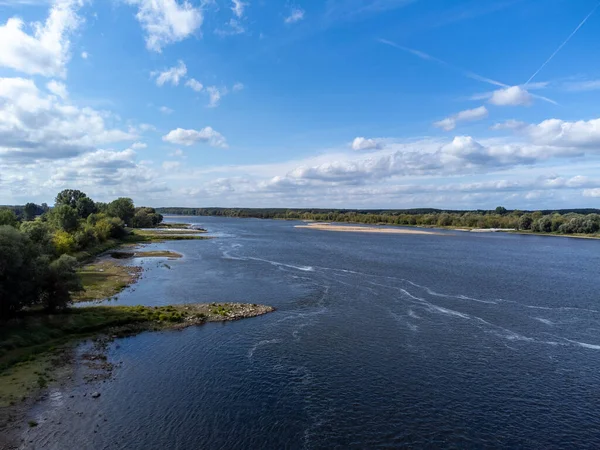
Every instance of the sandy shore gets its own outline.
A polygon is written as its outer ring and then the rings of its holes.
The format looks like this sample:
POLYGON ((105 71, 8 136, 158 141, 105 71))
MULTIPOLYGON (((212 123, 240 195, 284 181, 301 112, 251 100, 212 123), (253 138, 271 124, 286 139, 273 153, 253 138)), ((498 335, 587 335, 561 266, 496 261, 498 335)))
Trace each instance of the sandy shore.
POLYGON ((379 233, 394 234, 407 234, 430 235, 442 235, 443 233, 415 229, 397 228, 367 227, 369 226, 356 226, 334 225, 323 223, 312 223, 305 225, 296 225, 295 228, 300 228, 320 230, 330 231, 347 232, 379 233))

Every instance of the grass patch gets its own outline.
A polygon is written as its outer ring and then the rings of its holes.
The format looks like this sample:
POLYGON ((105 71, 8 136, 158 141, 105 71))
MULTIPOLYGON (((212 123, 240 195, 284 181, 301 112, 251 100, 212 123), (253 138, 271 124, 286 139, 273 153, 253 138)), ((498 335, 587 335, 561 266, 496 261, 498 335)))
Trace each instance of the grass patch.
POLYGON ((111 297, 117 294, 136 281, 140 277, 142 269, 139 267, 126 266, 111 260, 103 260, 95 263, 84 265, 78 271, 85 291, 77 292, 72 295, 73 301, 78 302, 98 300, 111 297))
POLYGON ((173 228, 180 229, 190 229, 191 225, 188 223, 161 223, 155 228, 162 229, 169 229, 173 228))
POLYGON ((134 230, 122 240, 126 243, 143 243, 160 242, 182 240, 198 240, 211 239, 211 237, 198 235, 198 233, 194 232, 190 234, 180 234, 180 232, 172 232, 174 233, 152 231, 148 230, 134 230))

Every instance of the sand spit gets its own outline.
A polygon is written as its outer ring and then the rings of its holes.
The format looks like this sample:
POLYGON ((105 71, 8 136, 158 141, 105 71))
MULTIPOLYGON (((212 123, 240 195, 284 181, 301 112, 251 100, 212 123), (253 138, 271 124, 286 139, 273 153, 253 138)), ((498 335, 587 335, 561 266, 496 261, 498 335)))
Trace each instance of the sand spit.
POLYGON ((407 234, 430 235, 443 235, 443 233, 432 231, 428 231, 417 229, 395 228, 372 227, 366 226, 357 226, 335 225, 320 223, 312 223, 305 225, 296 225, 295 228, 300 228, 320 230, 330 231, 347 232, 377 233, 396 234, 407 234))

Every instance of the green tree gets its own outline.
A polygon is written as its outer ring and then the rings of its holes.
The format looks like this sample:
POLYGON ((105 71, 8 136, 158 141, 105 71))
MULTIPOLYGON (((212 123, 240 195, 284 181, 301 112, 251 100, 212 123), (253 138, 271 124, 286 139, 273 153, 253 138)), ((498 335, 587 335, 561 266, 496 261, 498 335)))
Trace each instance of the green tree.
POLYGON ((0 319, 4 320, 11 317, 22 308, 34 304, 36 300, 37 288, 36 279, 35 249, 27 236, 11 226, 3 225, 0 229, 0 319))
POLYGON ((528 214, 524 214, 519 218, 518 223, 518 228, 521 230, 531 230, 532 225, 533 221, 532 217, 528 214))
POLYGON ((121 197, 108 204, 108 215, 119 218, 124 221, 126 225, 131 226, 132 222, 135 212, 135 207, 133 201, 129 198, 125 198, 121 197))
POLYGON ((76 230, 78 226, 78 221, 79 217, 77 211, 73 208, 65 204, 59 206, 54 208, 51 213, 52 217, 52 221, 56 227, 67 232, 72 232, 76 230))
POLYGON ((33 221, 25 222, 21 224, 20 231, 26 234, 33 243, 40 246, 43 253, 54 253, 54 246, 52 242, 52 231, 47 222, 44 222, 38 219, 33 221))
POLYGON ((17 217, 13 211, 9 209, 5 208, 1 209, 0 210, 0 225, 8 225, 13 227, 17 227, 18 221, 17 217))
POLYGON ((41 294, 40 299, 45 308, 50 312, 67 307, 71 302, 71 292, 79 291, 83 289, 80 279, 76 272, 77 260, 69 255, 62 255, 57 260, 51 261, 47 257, 43 258, 41 282, 41 294))
POLYGON ((505 215, 507 213, 507 209, 506 208, 502 206, 498 206, 495 211, 497 215, 498 214, 501 215, 505 215))
POLYGON ((79 190, 66 189, 57 194, 55 201, 55 206, 57 207, 61 205, 66 205, 72 208, 77 209, 77 201, 82 198, 87 197, 87 195, 79 190))
POLYGON ((80 198, 76 200, 76 205, 75 207, 79 216, 80 217, 85 219, 91 214, 95 213, 97 210, 96 205, 93 200, 86 196, 80 198))
POLYGON ((28 203, 24 206, 23 210, 23 214, 24 220, 29 221, 33 220, 40 212, 40 207, 33 203, 28 203))

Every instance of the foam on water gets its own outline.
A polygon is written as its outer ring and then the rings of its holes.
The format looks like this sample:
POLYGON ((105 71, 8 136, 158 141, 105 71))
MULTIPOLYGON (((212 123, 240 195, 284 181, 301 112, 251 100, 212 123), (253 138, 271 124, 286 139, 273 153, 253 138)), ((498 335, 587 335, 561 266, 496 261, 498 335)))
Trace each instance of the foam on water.
POLYGON ((283 340, 278 338, 274 339, 266 340, 262 340, 255 344, 248 352, 248 359, 252 359, 255 352, 261 347, 268 345, 278 344, 283 342, 283 340))

